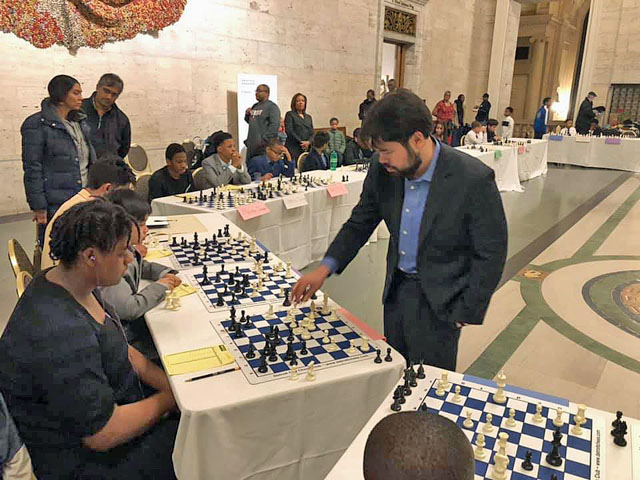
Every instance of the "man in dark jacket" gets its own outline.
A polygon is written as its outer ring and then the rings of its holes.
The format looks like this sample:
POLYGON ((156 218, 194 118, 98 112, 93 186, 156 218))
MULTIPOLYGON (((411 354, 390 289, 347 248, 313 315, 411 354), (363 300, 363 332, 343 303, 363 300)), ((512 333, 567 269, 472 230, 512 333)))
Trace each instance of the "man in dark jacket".
POLYGON ((120 77, 109 72, 101 77, 96 87, 96 91, 88 98, 84 100, 82 108, 87 117, 87 121, 91 130, 91 142, 95 149, 98 158, 107 153, 115 154, 124 159, 129 152, 131 141, 131 129, 129 120, 125 113, 120 110, 115 102, 122 92, 125 85, 120 77))
POLYGON ((320 267, 300 279, 292 290, 292 301, 307 301, 330 274, 342 272, 366 242, 381 220, 385 221, 391 234, 387 256, 387 271, 383 295, 384 313, 384 333, 389 343, 403 355, 407 362, 424 362, 455 371, 460 330, 465 324, 482 325, 491 297, 500 279, 507 253, 507 225, 500 195, 496 186, 494 171, 477 159, 441 143, 431 136, 432 128, 431 113, 420 98, 407 90, 402 90, 379 101, 368 114, 363 127, 363 135, 371 140, 380 154, 379 160, 373 160, 364 183, 360 200, 328 249, 320 267))
POLYGON ((367 91, 366 98, 359 106, 359 111, 358 118, 363 122, 366 115, 369 110, 375 103, 377 101, 375 97, 375 90, 371 89, 367 91))
POLYGON ((577 133, 585 135, 589 133, 590 125, 591 120, 595 119, 596 116, 593 110, 593 100, 598 96, 591 90, 583 101, 580 106, 577 118, 575 124, 576 129, 577 133))
POLYGON ((273 102, 269 100, 270 90, 268 85, 260 84, 256 90, 256 97, 257 103, 246 110, 244 119, 249 125, 248 135, 245 144, 247 149, 245 158, 248 160, 264 153, 268 140, 278 136, 278 131, 280 124, 280 111, 277 105, 273 102))
POLYGON ((476 120, 484 125, 485 125, 489 117, 490 112, 491 108, 491 104, 489 101, 489 94, 485 93, 482 98, 483 98, 482 102, 478 109, 476 116, 476 120))
POLYGON ((372 156, 373 152, 366 147, 362 142, 360 135, 361 128, 356 128, 353 133, 353 138, 347 144, 345 152, 343 165, 347 166, 356 164, 368 160, 372 156))

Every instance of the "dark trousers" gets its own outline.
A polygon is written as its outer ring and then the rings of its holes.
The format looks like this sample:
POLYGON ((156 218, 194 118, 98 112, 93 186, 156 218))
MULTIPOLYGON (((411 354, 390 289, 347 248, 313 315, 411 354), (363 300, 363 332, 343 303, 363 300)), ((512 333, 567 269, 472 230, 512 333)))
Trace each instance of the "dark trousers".
POLYGON ((454 371, 456 367, 457 354, 460 329, 454 325, 438 320, 428 304, 421 287, 417 276, 407 276, 396 272, 390 291, 384 306, 384 333, 389 344, 403 355, 407 362, 417 364, 422 360, 426 364, 454 371))
POLYGON ((544 134, 546 133, 542 132, 539 132, 535 131, 534 134, 534 139, 542 139, 544 134))

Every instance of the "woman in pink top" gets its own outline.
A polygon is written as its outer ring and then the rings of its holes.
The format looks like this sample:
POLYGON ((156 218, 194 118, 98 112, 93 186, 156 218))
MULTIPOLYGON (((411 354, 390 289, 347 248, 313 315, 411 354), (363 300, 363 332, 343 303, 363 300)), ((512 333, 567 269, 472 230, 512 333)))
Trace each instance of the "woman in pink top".
POLYGON ((450 101, 451 95, 451 91, 446 91, 442 100, 437 103, 432 113, 445 127, 444 137, 449 144, 449 137, 453 127, 453 122, 455 114, 455 105, 450 101))

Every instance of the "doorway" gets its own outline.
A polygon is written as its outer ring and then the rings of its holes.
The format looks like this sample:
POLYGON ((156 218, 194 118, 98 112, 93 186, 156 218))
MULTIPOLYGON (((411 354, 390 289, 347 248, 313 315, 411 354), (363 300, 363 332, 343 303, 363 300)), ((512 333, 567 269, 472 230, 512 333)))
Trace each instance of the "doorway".
POLYGON ((405 58, 406 54, 406 45, 386 40, 383 40, 383 52, 381 76, 378 95, 382 96, 389 91, 389 80, 395 80, 395 88, 401 88, 404 84, 405 58))

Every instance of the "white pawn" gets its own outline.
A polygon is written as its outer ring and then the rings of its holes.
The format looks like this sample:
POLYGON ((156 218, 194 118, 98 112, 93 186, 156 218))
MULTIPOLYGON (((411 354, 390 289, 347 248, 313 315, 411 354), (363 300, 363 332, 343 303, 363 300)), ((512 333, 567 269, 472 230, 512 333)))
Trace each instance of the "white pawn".
POLYGON ((456 403, 460 402, 460 401, 462 397, 460 396, 461 388, 461 387, 457 385, 454 390, 455 393, 453 397, 452 396, 452 401, 456 403))
POLYGON ((365 337, 362 337, 361 351, 363 352, 367 352, 370 350, 369 341, 368 337, 364 336, 365 337))
POLYGON ((329 333, 328 335, 328 330, 324 330, 323 332, 324 334, 324 338, 323 336, 322 343, 325 344, 329 344, 330 342, 329 333))
POLYGON ((558 427, 562 427, 564 424, 562 417, 562 409, 563 408, 559 407, 556 410, 556 417, 553 421, 554 426, 558 427))
POLYGON ((436 396, 437 396, 441 397, 445 395, 445 390, 443 387, 443 385, 442 380, 438 380, 436 392, 435 391, 436 396))
POLYGON ((274 309, 274 308, 273 304, 269 304, 269 309, 266 315, 265 316, 266 319, 271 319, 275 318, 274 309))
POLYGON ((483 426, 483 432, 487 433, 491 433, 494 429, 494 428, 492 424, 493 415, 489 413, 486 416, 486 421, 484 425, 483 426))
POLYGON ((575 425, 572 427, 571 433, 578 436, 582 435, 583 431, 581 427, 582 424, 586 423, 586 406, 583 404, 578 404, 578 412, 574 418, 575 425))
POLYGON ((472 417, 472 412, 469 410, 467 410, 466 413, 466 419, 463 421, 463 425, 465 428, 472 429, 474 425, 474 423, 471 417, 472 417))
POLYGON ((357 353, 358 353, 358 351, 355 345, 355 340, 350 340, 350 346, 348 350, 347 351, 348 354, 353 355, 357 353))
POLYGON ((339 348, 335 342, 336 341, 332 338, 330 341, 330 342, 325 348, 326 351, 329 352, 334 352, 338 350, 339 348))
POLYGON ((308 367, 306 377, 306 381, 314 381, 316 378, 316 374, 315 376, 314 369, 315 361, 312 360, 308 365, 308 367))
POLYGON ((303 329, 300 335, 303 341, 304 340, 310 340, 311 338, 311 336, 307 328, 303 328, 303 329))
POLYGON ((477 459, 484 459, 486 455, 486 453, 484 450, 485 442, 485 438, 483 434, 479 433, 477 436, 476 443, 476 447, 474 451, 474 457, 477 459))
POLYGON ((541 414, 542 410, 542 405, 539 401, 536 406, 536 412, 533 417, 533 421, 536 423, 541 423, 544 419, 541 414))
POLYGON ((515 410, 512 408, 510 408, 509 413, 509 417, 506 422, 506 425, 510 427, 515 427, 517 424, 515 420, 515 410))
POLYGON ((291 374, 289 378, 290 381, 297 381, 299 377, 298 374, 298 367, 299 366, 295 365, 291 367, 291 374))
POLYGON ((180 310, 181 306, 180 301, 180 297, 176 294, 174 294, 173 303, 173 309, 176 310, 180 310))
POLYGON ((441 375, 441 379, 443 386, 444 389, 448 389, 450 386, 450 384, 448 380, 448 372, 443 372, 441 375))
POLYGON ((336 321, 340 318, 338 318, 336 309, 331 309, 331 314, 329 318, 329 320, 334 321, 336 321))

